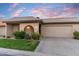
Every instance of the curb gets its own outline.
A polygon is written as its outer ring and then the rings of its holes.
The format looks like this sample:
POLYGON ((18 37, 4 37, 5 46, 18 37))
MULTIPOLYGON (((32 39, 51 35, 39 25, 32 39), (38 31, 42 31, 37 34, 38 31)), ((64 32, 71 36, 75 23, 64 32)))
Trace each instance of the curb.
POLYGON ((3 56, 48 56, 48 55, 43 53, 37 52, 25 51, 12 49, 2 48, 0 48, 0 54, 3 54, 3 56))

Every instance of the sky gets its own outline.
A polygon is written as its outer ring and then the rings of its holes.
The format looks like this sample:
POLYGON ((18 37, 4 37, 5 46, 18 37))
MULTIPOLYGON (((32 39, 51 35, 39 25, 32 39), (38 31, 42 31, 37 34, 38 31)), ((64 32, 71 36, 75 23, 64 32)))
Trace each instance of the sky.
POLYGON ((79 4, 77 3, 0 3, 0 18, 10 18, 17 17, 30 16, 38 17, 43 18, 53 18, 66 17, 79 17, 79 4))

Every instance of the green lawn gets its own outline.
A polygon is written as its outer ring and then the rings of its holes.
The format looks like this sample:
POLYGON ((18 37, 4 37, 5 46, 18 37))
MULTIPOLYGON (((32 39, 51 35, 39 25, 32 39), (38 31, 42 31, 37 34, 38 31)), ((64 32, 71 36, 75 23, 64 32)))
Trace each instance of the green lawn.
POLYGON ((0 47, 13 49, 25 50, 30 51, 34 51, 37 46, 39 42, 40 41, 32 40, 28 41, 30 40, 18 40, 6 39, 0 39, 0 47))

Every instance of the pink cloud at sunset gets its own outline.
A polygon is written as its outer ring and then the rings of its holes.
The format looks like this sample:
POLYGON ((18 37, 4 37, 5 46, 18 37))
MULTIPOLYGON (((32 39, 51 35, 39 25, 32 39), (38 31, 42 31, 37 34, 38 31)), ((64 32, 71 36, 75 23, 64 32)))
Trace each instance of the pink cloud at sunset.
POLYGON ((45 9, 41 8, 43 9, 39 8, 33 8, 31 13, 34 14, 39 15, 37 16, 48 17, 52 17, 56 16, 56 12, 52 11, 54 10, 45 9))
POLYGON ((49 3, 51 4, 47 3, 3 3, 5 4, 0 4, 0 14, 2 14, 0 18, 5 16, 5 18, 17 17, 20 16, 18 17, 23 16, 31 16, 43 18, 48 18, 51 17, 49 18, 53 17, 51 18, 58 17, 71 17, 71 16, 75 17, 79 17, 79 4, 72 3, 66 4, 68 3, 61 4, 63 3, 49 3))
POLYGON ((79 12, 77 9, 71 8, 64 8, 63 11, 65 13, 71 14, 75 14, 75 13, 79 12))
POLYGON ((17 17, 26 9, 24 8, 16 10, 13 14, 12 12, 12 17, 17 17))
POLYGON ((32 10, 32 14, 33 14, 37 15, 41 17, 41 16, 46 18, 46 17, 50 18, 48 17, 55 17, 53 18, 58 17, 65 17, 72 16, 78 12, 79 12, 77 9, 71 8, 66 7, 58 11, 56 10, 51 9, 53 10, 46 8, 42 8, 44 7, 40 8, 33 8, 32 10))

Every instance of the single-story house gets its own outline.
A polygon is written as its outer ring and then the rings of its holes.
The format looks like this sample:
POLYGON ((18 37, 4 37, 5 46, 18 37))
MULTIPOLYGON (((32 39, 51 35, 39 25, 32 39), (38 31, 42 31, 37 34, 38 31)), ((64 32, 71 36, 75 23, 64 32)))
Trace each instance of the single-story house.
POLYGON ((60 38, 58 37, 67 38, 73 38, 73 32, 75 31, 79 31, 79 18, 75 17, 69 17, 59 18, 55 18, 41 19, 37 17, 28 16, 26 17, 17 17, 13 18, 0 21, 0 36, 7 37, 12 37, 12 33, 19 30, 22 31, 29 32, 27 33, 35 32, 39 32, 40 33, 42 37, 56 37, 60 38))

